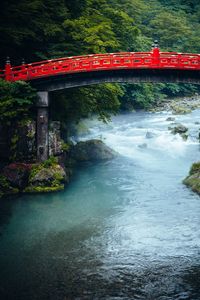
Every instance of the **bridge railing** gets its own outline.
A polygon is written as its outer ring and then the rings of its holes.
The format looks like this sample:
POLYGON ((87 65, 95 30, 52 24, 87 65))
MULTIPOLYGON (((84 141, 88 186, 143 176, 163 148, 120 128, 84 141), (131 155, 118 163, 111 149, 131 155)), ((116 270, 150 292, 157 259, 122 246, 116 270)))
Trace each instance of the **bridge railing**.
POLYGON ((10 65, 6 65, 5 71, 0 69, 0 77, 10 81, 23 80, 31 80, 48 76, 53 76, 61 74, 84 72, 107 70, 128 69, 173 69, 200 70, 200 54, 185 54, 173 52, 160 52, 157 49, 157 52, 127 52, 104 54, 96 54, 81 56, 67 57, 37 62, 29 64, 24 64, 20 66, 12 67, 10 65))

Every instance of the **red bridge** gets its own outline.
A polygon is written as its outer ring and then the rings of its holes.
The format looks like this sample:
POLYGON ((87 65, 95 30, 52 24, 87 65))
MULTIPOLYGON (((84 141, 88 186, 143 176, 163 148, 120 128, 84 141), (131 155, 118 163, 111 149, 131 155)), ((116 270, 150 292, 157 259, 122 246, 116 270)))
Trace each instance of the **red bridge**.
POLYGON ((130 52, 103 54, 97 54, 69 57, 43 61, 29 64, 24 64, 13 68, 8 60, 4 70, 0 70, 0 77, 8 81, 15 81, 20 80, 29 81, 38 91, 38 96, 37 137, 37 152, 38 160, 42 161, 48 158, 49 153, 48 146, 48 118, 49 92, 57 90, 106 82, 128 82, 132 83, 141 82, 186 82, 196 84, 200 84, 200 54, 194 54, 170 52, 161 52, 156 43, 151 52, 130 52))
POLYGON ((20 65, 21 66, 12 67, 9 61, 6 63, 5 70, 0 70, 0 77, 8 81, 15 81, 19 80, 30 81, 35 85, 38 80, 42 79, 45 86, 45 79, 52 77, 72 75, 75 74, 79 76, 83 76, 82 73, 95 73, 95 77, 99 72, 105 74, 109 71, 112 71, 113 77, 116 70, 119 75, 119 71, 134 71, 138 74, 142 71, 154 71, 152 74, 162 74, 165 70, 164 74, 177 73, 187 81, 187 79, 195 83, 199 83, 200 59, 200 54, 194 54, 170 52, 160 52, 159 47, 154 47, 151 52, 128 52, 105 54, 96 54, 61 58, 20 65))

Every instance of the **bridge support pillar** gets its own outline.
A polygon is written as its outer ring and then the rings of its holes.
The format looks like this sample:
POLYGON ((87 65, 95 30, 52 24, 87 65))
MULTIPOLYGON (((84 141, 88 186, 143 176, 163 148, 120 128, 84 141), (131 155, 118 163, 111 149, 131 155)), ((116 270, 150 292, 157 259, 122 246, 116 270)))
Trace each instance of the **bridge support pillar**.
POLYGON ((40 162, 45 161, 49 156, 49 113, 48 109, 49 105, 49 95, 47 91, 41 91, 36 94, 38 94, 37 111, 37 160, 40 162))

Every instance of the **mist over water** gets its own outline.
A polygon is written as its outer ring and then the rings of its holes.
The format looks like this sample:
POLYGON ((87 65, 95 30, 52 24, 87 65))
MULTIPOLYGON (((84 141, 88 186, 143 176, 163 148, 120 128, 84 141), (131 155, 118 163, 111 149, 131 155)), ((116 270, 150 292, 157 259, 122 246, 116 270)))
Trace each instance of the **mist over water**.
POLYGON ((87 122, 91 133, 78 139, 100 138, 108 145, 120 154, 115 160, 94 164, 83 164, 75 174, 71 183, 63 192, 45 195, 26 195, 0 202, 0 299, 16 300, 43 299, 61 300, 82 299, 109 299, 180 300, 185 299, 200 300, 200 198, 181 183, 187 174, 192 163, 199 160, 199 142, 197 138, 200 125, 196 124, 200 116, 200 111, 197 110, 190 114, 176 117, 176 121, 188 126, 190 135, 186 142, 179 135, 172 135, 168 129, 170 122, 166 121, 168 113, 133 113, 117 116, 108 125, 100 123, 95 120, 87 122))

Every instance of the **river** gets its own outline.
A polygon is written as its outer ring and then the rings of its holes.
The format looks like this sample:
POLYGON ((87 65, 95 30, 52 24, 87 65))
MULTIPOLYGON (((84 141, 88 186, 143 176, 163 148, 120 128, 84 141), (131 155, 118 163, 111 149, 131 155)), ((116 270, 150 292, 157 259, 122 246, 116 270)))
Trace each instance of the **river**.
POLYGON ((153 300, 180 300, 185 299, 196 300, 200 298, 200 197, 182 184, 182 180, 188 173, 191 164, 199 159, 199 144, 197 136, 200 125, 196 124, 200 117, 200 110, 182 116, 176 116, 176 120, 189 127, 190 137, 184 142, 181 137, 172 135, 167 128, 171 122, 165 120, 170 113, 150 113, 140 112, 121 115, 113 118, 112 122, 107 125, 89 120, 90 133, 81 139, 100 138, 121 155, 112 161, 95 164, 83 164, 75 173, 69 186, 62 192, 53 194, 25 195, 0 201, 0 300, 53 300, 92 299, 124 300, 128 299, 153 300))

